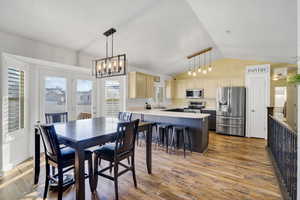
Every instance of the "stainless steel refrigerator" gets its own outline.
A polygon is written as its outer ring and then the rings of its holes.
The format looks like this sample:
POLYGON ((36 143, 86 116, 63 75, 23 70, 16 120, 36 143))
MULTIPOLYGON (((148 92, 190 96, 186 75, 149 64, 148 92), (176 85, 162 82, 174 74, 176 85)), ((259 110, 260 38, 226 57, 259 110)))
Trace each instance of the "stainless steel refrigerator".
POLYGON ((217 89, 217 93, 216 102, 217 106, 216 115, 216 132, 229 135, 245 136, 245 126, 246 104, 246 87, 223 87, 217 89))

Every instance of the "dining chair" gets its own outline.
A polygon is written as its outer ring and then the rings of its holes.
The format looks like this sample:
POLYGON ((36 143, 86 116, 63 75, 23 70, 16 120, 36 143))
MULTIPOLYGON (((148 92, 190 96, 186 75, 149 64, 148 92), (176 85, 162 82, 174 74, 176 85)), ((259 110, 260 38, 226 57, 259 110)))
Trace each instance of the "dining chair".
POLYGON ((64 112, 60 113, 45 113, 45 115, 46 123, 49 124, 63 122, 68 122, 68 112, 64 112))
MULTIPOLYGON (((68 114, 67 112, 64 112, 60 113, 45 113, 46 124, 51 124, 55 123, 68 122, 68 114)), ((56 170, 54 166, 52 166, 52 174, 54 175, 56 170)), ((60 148, 64 148, 67 146, 63 145, 60 145, 60 148)))
POLYGON ((128 112, 119 112, 118 117, 119 120, 124 121, 131 121, 132 119, 132 113, 128 112))
POLYGON ((116 139, 114 143, 104 145, 98 149, 94 151, 94 190, 96 190, 97 185, 98 175, 111 180, 114 181, 115 189, 115 199, 118 200, 118 177, 129 171, 132 171, 133 179, 135 188, 137 188, 137 184, 135 170, 135 141, 138 129, 139 119, 129 122, 119 122, 117 129, 116 139), (98 170, 99 163, 101 163, 101 160, 109 161, 110 165, 102 169, 98 170), (131 164, 126 165, 120 162, 131 157, 131 164), (113 175, 107 175, 105 172, 112 169, 112 167, 114 172, 113 175), (119 172, 119 165, 126 169, 119 172))
MULTIPOLYGON (((62 149, 60 148, 56 132, 54 126, 49 124, 47 125, 38 125, 43 144, 45 152, 45 158, 46 174, 44 192, 43 198, 46 199, 50 180, 58 184, 58 200, 62 199, 63 192, 66 186, 63 182, 63 175, 70 170, 74 169, 75 156, 75 152, 72 148, 68 147, 62 149), (58 169, 58 173, 50 177, 50 166, 54 166, 58 169), (58 178, 58 182, 57 179, 55 179, 58 178)), ((85 152, 85 157, 88 162, 88 168, 89 174, 84 177, 89 179, 90 187, 93 192, 93 186, 92 188, 93 183, 92 156, 92 152, 87 150, 85 152)), ((75 180, 71 182, 73 183, 68 183, 68 187, 70 184, 74 184, 75 180)))

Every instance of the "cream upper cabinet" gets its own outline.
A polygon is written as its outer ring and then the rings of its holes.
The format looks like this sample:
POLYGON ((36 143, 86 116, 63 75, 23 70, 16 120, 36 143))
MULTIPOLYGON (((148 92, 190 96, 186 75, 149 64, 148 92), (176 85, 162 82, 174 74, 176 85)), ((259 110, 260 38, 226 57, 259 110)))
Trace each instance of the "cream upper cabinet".
POLYGON ((146 98, 150 98, 154 97, 154 77, 150 75, 146 75, 146 98))
POLYGON ((171 99, 175 98, 175 81, 173 80, 167 80, 166 79, 165 84, 166 97, 167 99, 171 99))
POLYGON ((154 78, 153 76, 138 72, 129 72, 128 75, 128 90, 129 98, 152 98, 154 94, 153 88, 154 84, 154 78))
POLYGON ((186 80, 176 80, 176 93, 175 97, 179 99, 181 99, 185 98, 185 92, 187 88, 186 85, 186 80))

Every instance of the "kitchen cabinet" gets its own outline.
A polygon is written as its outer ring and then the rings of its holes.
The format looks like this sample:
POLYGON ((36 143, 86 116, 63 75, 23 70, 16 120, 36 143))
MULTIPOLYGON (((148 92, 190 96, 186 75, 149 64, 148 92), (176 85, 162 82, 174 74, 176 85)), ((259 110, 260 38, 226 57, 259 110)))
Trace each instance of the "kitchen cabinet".
POLYGON ((153 98, 154 96, 154 76, 148 75, 146 75, 146 98, 153 98))
POLYGON ((175 97, 178 99, 184 99, 185 97, 185 93, 187 88, 186 87, 186 80, 176 80, 176 93, 175 97))
POLYGON ((208 109, 204 109, 200 112, 204 113, 209 114, 211 115, 208 117, 208 129, 211 130, 216 130, 216 110, 208 109))
POLYGON ((129 72, 128 75, 128 90, 129 98, 134 98, 132 99, 139 98, 152 98, 154 95, 154 77, 150 75, 138 72, 129 72))
POLYGON ((165 84, 166 98, 169 99, 173 99, 175 96, 175 81, 173 80, 167 80, 166 79, 165 84))

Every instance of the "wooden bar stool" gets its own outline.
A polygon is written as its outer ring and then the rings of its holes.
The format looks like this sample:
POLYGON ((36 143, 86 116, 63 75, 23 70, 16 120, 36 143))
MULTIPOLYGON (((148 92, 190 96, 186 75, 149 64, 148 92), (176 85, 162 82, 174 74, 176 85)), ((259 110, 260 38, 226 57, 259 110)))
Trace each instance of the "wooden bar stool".
POLYGON ((186 146, 188 146, 192 154, 192 145, 191 138, 189 130, 189 128, 184 126, 173 126, 172 129, 171 143, 171 147, 173 146, 175 150, 176 145, 178 149, 179 142, 178 140, 175 144, 175 138, 178 139, 182 136, 183 143, 184 155, 185 158, 186 154, 186 146), (176 144, 177 142, 177 146, 176 144), (189 141, 186 141, 187 140, 189 141))

